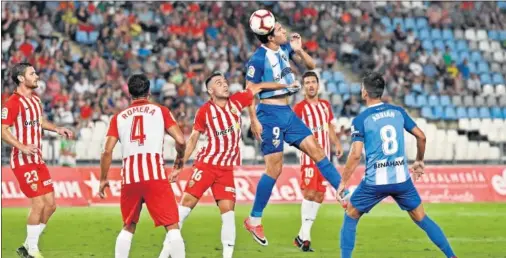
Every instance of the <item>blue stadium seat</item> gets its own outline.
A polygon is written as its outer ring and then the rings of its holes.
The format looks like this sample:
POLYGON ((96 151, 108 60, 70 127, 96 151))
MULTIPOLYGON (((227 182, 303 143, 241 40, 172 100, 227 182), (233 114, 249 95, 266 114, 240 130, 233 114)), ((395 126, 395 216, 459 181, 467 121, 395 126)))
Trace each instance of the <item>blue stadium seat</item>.
POLYGON ((482 57, 480 52, 478 51, 473 51, 471 55, 471 59, 470 61, 474 62, 478 62, 482 61, 482 57))
POLYGON ((75 35, 75 40, 80 43, 85 44, 87 44, 89 42, 88 37, 88 33, 83 31, 80 31, 78 30, 75 35))
POLYGON ((444 114, 444 111, 442 106, 436 106, 434 107, 433 108, 433 113, 434 119, 439 119, 443 118, 444 114))
POLYGON ((459 55, 457 51, 452 51, 450 54, 450 55, 452 59, 452 60, 456 61, 460 60, 459 55))
POLYGON ((459 40, 457 41, 456 50, 459 51, 468 51, 468 46, 466 41, 464 40, 459 40))
POLYGON ((392 27, 392 22, 389 17, 385 16, 384 15, 381 19, 381 23, 385 25, 387 27, 392 27))
POLYGON ((464 107, 458 107, 457 110, 457 116, 459 119, 462 118, 466 118, 468 117, 466 108, 464 107))
POLYGON ((475 107, 469 107, 467 111, 468 117, 469 118, 479 118, 479 112, 477 108, 475 107))
POLYGON ((429 107, 426 106, 421 109, 421 116, 428 119, 433 120, 434 118, 432 111, 433 110, 429 107))
POLYGON ((332 73, 330 71, 326 70, 324 72, 323 70, 321 77, 322 75, 322 80, 329 82, 330 82, 330 81, 332 78, 332 73))
POLYGON ((440 105, 440 103, 439 96, 435 95, 430 95, 428 101, 429 106, 434 107, 440 105))
POLYGON ((497 4, 498 8, 502 9, 500 10, 505 10, 506 8, 506 1, 498 1, 497 4))
POLYGON ((431 38, 430 35, 430 33, 428 29, 423 29, 419 31, 419 39, 422 40, 427 40, 431 38))
POLYGON ((444 112, 443 119, 448 120, 455 120, 457 119, 457 115, 456 111, 454 107, 446 107, 444 110, 444 112))
POLYGON ((454 40, 445 40, 444 43, 444 45, 449 47, 452 51, 455 51, 456 49, 456 44, 454 40))
POLYGON ((89 43, 92 44, 96 43, 98 39, 99 35, 99 32, 97 31, 93 31, 89 33, 89 43))
POLYGON ((495 84, 504 84, 504 76, 503 78, 502 74, 498 73, 494 73, 492 79, 492 83, 495 84))
POLYGON ((431 40, 429 39, 427 39, 422 42, 422 46, 427 52, 431 52, 434 47, 431 40))
POLYGON ((489 30, 488 33, 488 38, 491 40, 498 40, 500 39, 500 35, 498 31, 494 30, 489 30))
POLYGON ((451 100, 449 96, 447 95, 443 95, 441 96, 440 97, 440 105, 441 105, 445 107, 452 106, 451 100))
POLYGON ((426 18, 417 18, 416 23, 418 29, 421 30, 419 29, 424 29, 428 27, 428 22, 426 18))
POLYGON ((351 95, 347 93, 348 94, 343 94, 342 97, 343 102, 349 100, 351 96, 351 95))
POLYGON ((484 73, 489 73, 489 68, 488 63, 481 61, 483 62, 479 62, 477 66, 477 73, 481 74, 484 73))
POLYGON ((416 104, 415 94, 411 93, 410 94, 406 94, 404 98, 404 104, 409 107, 414 107, 418 106, 416 104))
POLYGON ((462 53, 461 51, 459 55, 458 62, 459 64, 463 62, 464 59, 467 59, 469 62, 470 58, 470 53, 467 51, 462 51, 462 53))
POLYGON ((350 89, 351 93, 354 94, 359 94, 361 91, 361 84, 359 83, 352 83, 350 89))
POLYGON ((339 92, 337 84, 333 82, 329 82, 328 84, 327 82, 327 91, 329 91, 329 92, 334 94, 338 94, 339 92))
POLYGON ((404 30, 405 26, 404 27, 404 22, 403 18, 399 17, 395 17, 395 19, 394 17, 392 21, 392 25, 394 28, 398 25, 396 24, 400 24, 402 29, 404 30))
POLYGON ((488 74, 481 74, 480 76, 480 80, 481 84, 491 84, 492 82, 491 76, 488 74))
POLYGON ((405 28, 407 29, 411 29, 416 30, 416 22, 414 18, 409 17, 405 19, 404 24, 405 28))
POLYGON ((335 71, 333 75, 333 78, 336 83, 343 81, 344 81, 344 76, 341 72, 337 71, 335 71))
POLYGON ((453 38, 453 31, 449 29, 444 29, 442 35, 443 33, 442 37, 443 35, 443 39, 448 40, 453 40, 454 36, 453 38))
POLYGON ((426 96, 421 94, 422 95, 418 95, 416 99, 416 103, 417 107, 422 107, 427 105, 428 101, 426 96))
POLYGON ((432 29, 431 32, 431 38, 434 39, 443 39, 442 32, 440 29, 432 29))
POLYGON ((350 92, 350 88, 348 84, 344 82, 340 82, 339 85, 339 93, 344 94, 348 93, 350 92))
POLYGON ((437 39, 433 41, 433 45, 434 47, 439 49, 440 51, 444 51, 445 47, 445 45, 441 39, 437 39))
POLYGON ((504 108, 503 109, 503 118, 506 119, 506 107, 504 108))
POLYGON ((477 67, 474 62, 469 62, 468 65, 470 73, 476 73, 477 71, 477 67))
POLYGON ((491 110, 491 114, 492 118, 497 119, 503 119, 504 117, 502 113, 501 108, 497 107, 492 107, 491 110))
POLYGON ((503 41, 506 40, 506 30, 503 30, 499 32, 499 40, 503 41))
POLYGON ((488 107, 481 107, 479 110, 479 117, 483 119, 484 118, 491 118, 491 116, 490 111, 488 107))
POLYGON ((424 91, 421 84, 413 84, 412 87, 412 92, 423 93, 424 91))

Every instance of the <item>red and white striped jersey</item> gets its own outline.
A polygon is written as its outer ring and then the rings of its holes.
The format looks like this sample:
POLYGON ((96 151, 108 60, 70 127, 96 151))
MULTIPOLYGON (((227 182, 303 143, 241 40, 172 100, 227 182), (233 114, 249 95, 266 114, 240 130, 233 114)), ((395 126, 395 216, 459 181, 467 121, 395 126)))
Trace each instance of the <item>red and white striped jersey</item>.
POLYGON ((152 103, 145 99, 141 99, 132 102, 130 106, 112 117, 107 134, 107 136, 112 136, 118 138, 121 143, 123 161, 121 173, 122 179, 122 184, 129 184, 149 181, 152 180, 166 180, 167 176, 164 168, 163 149, 165 130, 173 126, 177 126, 176 122, 168 108, 152 103))
POLYGON ((241 110, 251 104, 253 100, 253 93, 249 90, 245 90, 234 94, 230 96, 229 100, 224 107, 220 107, 210 100, 200 107, 196 115, 193 129, 205 134, 207 138, 207 144, 200 149, 196 157, 195 164, 210 165, 225 169, 231 169, 236 165, 241 165, 241 160, 239 147, 239 143, 241 136, 241 110))
MULTIPOLYGON (((316 138, 318 142, 322 147, 328 157, 330 157, 330 149, 329 128, 331 122, 334 118, 331 106, 329 102, 325 100, 320 99, 317 103, 313 104, 305 100, 298 103, 294 106, 294 111, 299 118, 306 124, 316 138)), ((316 165, 307 154, 301 153, 300 161, 301 165, 316 165)))
POLYGON ((5 125, 13 126, 12 131, 13 136, 20 142, 25 145, 32 144, 38 146, 39 152, 34 155, 28 155, 24 154, 18 149, 14 147, 12 148, 11 157, 11 165, 12 169, 29 164, 43 164, 44 162, 42 158, 41 146, 42 126, 41 121, 43 108, 40 98, 34 94, 29 97, 24 97, 15 91, 13 95, 11 95, 2 108, 2 124, 5 125))

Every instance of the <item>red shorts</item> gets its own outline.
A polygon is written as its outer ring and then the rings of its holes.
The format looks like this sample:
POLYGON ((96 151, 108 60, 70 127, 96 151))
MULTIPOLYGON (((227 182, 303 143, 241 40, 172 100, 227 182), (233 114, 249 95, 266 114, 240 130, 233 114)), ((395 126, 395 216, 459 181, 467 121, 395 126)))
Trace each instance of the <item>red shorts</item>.
POLYGON ((54 191, 52 182, 48 168, 45 164, 30 164, 22 166, 13 169, 14 174, 20 186, 21 191, 29 198, 32 198, 46 194, 54 191))
POLYGON ((153 220, 156 227, 161 226, 168 226, 179 222, 178 209, 177 203, 171 186, 167 180, 155 180, 157 181, 152 181, 137 183, 123 185, 121 191, 121 196, 120 205, 124 224, 127 225, 133 223, 138 224, 140 213, 142 208, 142 204, 145 202, 148 210, 153 220))
POLYGON ((309 165, 304 166, 301 166, 301 189, 306 190, 314 190, 318 192, 322 192, 325 193, 326 191, 326 182, 324 178, 321 174, 317 167, 313 165, 309 165))
POLYGON ((200 199, 207 189, 211 187, 213 194, 215 201, 224 200, 230 200, 235 201, 236 196, 235 191, 235 187, 233 171, 232 169, 226 170, 216 167, 199 165, 195 165, 193 169, 194 171, 190 179, 187 184, 185 192, 199 199, 200 199))

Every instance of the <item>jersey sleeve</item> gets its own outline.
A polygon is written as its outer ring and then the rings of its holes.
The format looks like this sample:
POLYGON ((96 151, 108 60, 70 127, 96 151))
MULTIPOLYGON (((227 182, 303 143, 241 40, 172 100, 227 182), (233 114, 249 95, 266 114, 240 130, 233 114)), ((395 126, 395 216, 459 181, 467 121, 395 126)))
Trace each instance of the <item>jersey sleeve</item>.
POLYGON ((247 64, 246 71, 247 69, 246 80, 255 83, 261 83, 264 72, 264 58, 261 58, 258 54, 254 54, 251 58, 247 64))
POLYGON ((109 124, 108 133, 107 131, 107 136, 112 136, 118 138, 119 138, 119 135, 117 121, 117 114, 112 117, 110 122, 109 124))
POLYGON ((14 99, 10 98, 12 99, 7 100, 5 104, 2 108, 2 116, 1 120, 3 125, 5 125, 12 126, 17 118, 17 117, 19 113, 19 102, 14 99))
POLYGON ((197 112, 194 123, 193 129, 202 133, 204 133, 206 128, 206 106, 202 106, 197 112))
POLYGON ((293 59, 295 53, 291 47, 290 43, 286 43, 286 44, 281 45, 281 48, 285 50, 284 51, 288 54, 290 59, 293 59))
POLYGON ((234 102, 238 102, 240 105, 240 109, 244 109, 243 108, 251 105, 253 101, 254 97, 251 90, 250 89, 246 89, 246 90, 241 91, 234 94, 230 97, 230 100, 234 102))
POLYGON ((174 125, 177 125, 177 123, 175 119, 170 111, 167 107, 162 106, 161 108, 164 121, 164 128, 167 129, 168 129, 174 125))
POLYGON ((404 126, 405 130, 409 131, 409 132, 417 126, 413 119, 410 117, 404 109, 400 108, 401 113, 404 119, 404 126))
POLYGON ((357 116, 352 122, 351 132, 352 142, 359 141, 364 142, 365 132, 364 127, 364 123, 363 119, 359 116, 357 116))
POLYGON ((302 119, 303 108, 301 103, 297 103, 294 107, 293 110, 297 117, 300 117, 298 118, 302 119))

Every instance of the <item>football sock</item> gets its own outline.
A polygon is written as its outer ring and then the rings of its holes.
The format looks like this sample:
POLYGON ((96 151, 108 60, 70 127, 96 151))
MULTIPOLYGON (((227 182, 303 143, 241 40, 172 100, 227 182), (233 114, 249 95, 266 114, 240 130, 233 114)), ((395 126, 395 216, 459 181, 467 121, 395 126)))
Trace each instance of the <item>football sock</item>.
POLYGON ((310 235, 311 229, 312 226, 316 217, 318 210, 320 206, 320 203, 303 199, 301 206, 301 223, 302 221, 301 227, 299 232, 299 236, 303 241, 307 240, 310 241, 311 239, 310 235))
POLYGON ((437 245, 440 249, 447 257, 451 257, 455 256, 455 255, 446 237, 440 227, 426 215, 421 221, 415 221, 415 222, 418 226, 424 230, 433 243, 437 245))
POLYGON ((344 216, 343 226, 342 226, 340 234, 341 234, 340 238, 341 258, 351 258, 352 252, 354 248, 355 245, 356 231, 358 220, 350 217, 345 213, 344 216))
POLYGON ((229 211, 221 215, 222 219, 221 240, 223 247, 223 258, 232 258, 232 256, 234 249, 236 235, 235 220, 235 215, 234 211, 229 211))
POLYGON ((323 159, 316 163, 317 166, 319 170, 325 179, 336 189, 337 189, 339 185, 341 180, 341 176, 338 172, 336 168, 331 164, 330 160, 326 157, 323 158, 323 159))
POLYGON ((266 174, 263 174, 257 186, 255 198, 253 206, 251 213, 251 217, 262 217, 262 215, 263 211, 267 204, 271 195, 273 187, 274 187, 276 180, 266 174))
POLYGON ((178 209, 179 215, 179 229, 182 230, 182 227, 185 220, 189 215, 192 209, 191 208, 180 205, 179 205, 178 209))
POLYGON ((163 243, 163 248, 159 258, 168 258, 169 256, 172 258, 184 258, 185 256, 185 247, 184 242, 179 229, 171 229, 166 233, 166 237, 163 243))
POLYGON ((116 240, 115 251, 115 258, 127 258, 129 255, 129 251, 130 251, 133 235, 132 233, 125 230, 121 230, 116 240))
MULTIPOLYGON (((46 226, 46 224, 42 223, 40 223, 39 225, 40 229, 39 236, 40 239, 40 236, 43 232, 46 226)), ((24 245, 26 248, 28 245, 28 236, 25 240, 24 245)), ((33 226, 32 224, 31 226, 33 226)))
POLYGON ((30 253, 34 252, 39 251, 38 247, 38 243, 41 230, 40 229, 40 225, 27 225, 27 237, 26 241, 28 246, 28 252, 30 253))

